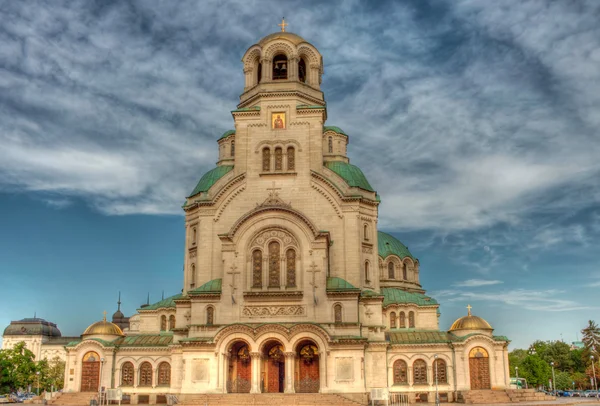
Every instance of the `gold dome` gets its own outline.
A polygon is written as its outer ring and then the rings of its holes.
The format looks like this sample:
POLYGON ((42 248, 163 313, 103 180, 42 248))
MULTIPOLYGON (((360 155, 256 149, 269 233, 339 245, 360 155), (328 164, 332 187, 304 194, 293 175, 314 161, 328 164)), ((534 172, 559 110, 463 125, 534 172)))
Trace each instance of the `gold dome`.
POLYGON ((482 318, 471 314, 471 305, 467 306, 468 311, 468 315, 460 318, 455 321, 452 325, 449 331, 462 330, 494 330, 491 326, 487 321, 482 318))
POLYGON ((109 335, 124 336, 123 332, 119 326, 106 320, 106 314, 103 320, 96 322, 91 325, 84 331, 83 336, 92 335, 109 335))
POLYGON ((294 45, 298 45, 301 43, 306 42, 306 40, 296 34, 289 32, 277 32, 270 34, 261 39, 258 43, 260 46, 264 46, 268 42, 272 40, 279 39, 285 39, 291 41, 294 45))

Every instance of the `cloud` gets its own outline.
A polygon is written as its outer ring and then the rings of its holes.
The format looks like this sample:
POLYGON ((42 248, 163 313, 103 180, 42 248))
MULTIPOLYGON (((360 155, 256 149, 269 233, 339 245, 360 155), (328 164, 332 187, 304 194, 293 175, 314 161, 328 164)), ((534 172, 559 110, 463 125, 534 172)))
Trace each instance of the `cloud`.
POLYGON ((453 286, 458 287, 477 287, 493 285, 502 284, 503 282, 499 280, 492 280, 472 279, 454 283, 453 286))

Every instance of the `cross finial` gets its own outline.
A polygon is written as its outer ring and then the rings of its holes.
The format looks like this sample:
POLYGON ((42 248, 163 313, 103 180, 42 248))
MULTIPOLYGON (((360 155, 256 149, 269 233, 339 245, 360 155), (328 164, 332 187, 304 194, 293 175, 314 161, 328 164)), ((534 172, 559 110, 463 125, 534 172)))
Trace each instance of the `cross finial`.
POLYGON ((282 23, 277 25, 281 27, 281 32, 285 32, 285 27, 289 25, 290 24, 285 23, 285 19, 284 16, 282 19, 282 23))
POLYGON ((107 312, 105 311, 103 311, 103 321, 105 321, 106 323, 106 318, 107 312))
POLYGON ((470 304, 467 306, 468 312, 468 316, 471 316, 471 311, 472 307, 470 304))

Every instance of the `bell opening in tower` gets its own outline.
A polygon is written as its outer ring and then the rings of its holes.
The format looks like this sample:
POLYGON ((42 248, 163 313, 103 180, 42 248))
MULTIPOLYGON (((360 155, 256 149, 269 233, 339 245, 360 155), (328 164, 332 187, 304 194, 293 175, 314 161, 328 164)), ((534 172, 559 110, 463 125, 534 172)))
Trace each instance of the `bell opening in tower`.
POLYGON ((286 56, 281 54, 274 57, 273 62, 273 79, 275 80, 288 79, 287 67, 288 63, 286 56))

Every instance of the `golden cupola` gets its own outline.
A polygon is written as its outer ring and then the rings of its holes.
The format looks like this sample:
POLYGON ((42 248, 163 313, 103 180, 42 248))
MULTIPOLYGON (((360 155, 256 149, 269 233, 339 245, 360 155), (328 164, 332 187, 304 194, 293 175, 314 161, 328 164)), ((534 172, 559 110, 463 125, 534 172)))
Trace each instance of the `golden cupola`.
POLYGON ((82 335, 82 338, 103 338, 101 339, 114 338, 124 336, 123 332, 119 326, 113 323, 106 320, 106 312, 104 312, 104 316, 103 320, 94 323, 87 328, 82 335))
POLYGON ((459 336, 469 334, 474 332, 478 332, 491 335, 493 329, 491 325, 484 319, 480 317, 472 315, 471 311, 472 307, 467 305, 468 315, 460 318, 455 321, 450 328, 449 331, 459 336))

